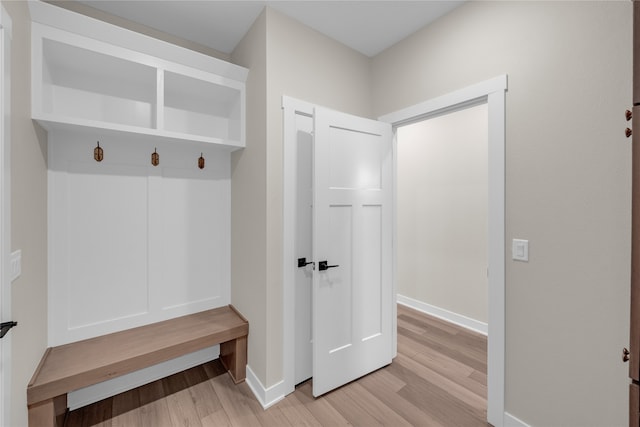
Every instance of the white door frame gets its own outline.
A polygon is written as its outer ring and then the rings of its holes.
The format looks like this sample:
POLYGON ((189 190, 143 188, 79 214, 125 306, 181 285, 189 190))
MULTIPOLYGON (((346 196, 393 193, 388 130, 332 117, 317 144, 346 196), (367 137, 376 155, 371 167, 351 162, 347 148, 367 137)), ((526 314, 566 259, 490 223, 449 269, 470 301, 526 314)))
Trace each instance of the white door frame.
POLYGON ((293 262, 296 257, 296 218, 297 196, 296 192, 297 176, 297 154, 296 115, 314 117, 314 105, 306 102, 283 96, 282 102, 283 114, 283 179, 284 185, 283 192, 283 380, 280 384, 281 388, 275 392, 273 397, 262 404, 268 406, 295 390, 295 381, 294 346, 295 332, 294 328, 295 316, 294 308, 295 300, 295 275, 296 271, 293 262))
MULTIPOLYGON (((10 77, 9 73, 10 63, 10 48, 12 33, 12 20, 2 5, 0 15, 0 169, 0 321, 8 321, 11 314, 11 302, 9 265, 10 247, 11 249, 10 198, 11 193, 10 182, 10 77)), ((7 388, 11 385, 11 331, 2 340, 0 344, 0 412, 0 424, 9 426, 11 419, 11 390, 7 388)))
MULTIPOLYGON (((489 272, 488 283, 488 304, 489 308, 488 335, 487 421, 496 427, 503 427, 504 421, 505 371, 505 184, 505 95, 507 88, 507 75, 502 75, 494 78, 380 117, 379 120, 391 123, 394 128, 460 109, 481 102, 487 102, 488 106, 488 268, 489 272)), ((394 137, 394 158, 397 159, 397 139, 394 137)), ((397 235, 397 229, 394 235, 394 243, 397 235)), ((394 266, 398 264, 395 258, 394 266)), ((394 250, 394 259, 397 254, 394 250)))

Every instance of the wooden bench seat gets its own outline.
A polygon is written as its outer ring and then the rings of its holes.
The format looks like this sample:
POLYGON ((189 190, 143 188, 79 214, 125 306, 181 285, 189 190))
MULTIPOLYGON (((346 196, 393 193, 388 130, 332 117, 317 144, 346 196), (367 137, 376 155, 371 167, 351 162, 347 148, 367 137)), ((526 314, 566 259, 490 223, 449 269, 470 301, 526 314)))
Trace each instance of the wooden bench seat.
POLYGON ((206 311, 68 344, 47 349, 27 388, 27 399, 30 426, 54 426, 61 421, 67 409, 67 393, 190 353, 220 343, 220 359, 236 384, 245 380, 246 373, 248 322, 232 305, 206 311))

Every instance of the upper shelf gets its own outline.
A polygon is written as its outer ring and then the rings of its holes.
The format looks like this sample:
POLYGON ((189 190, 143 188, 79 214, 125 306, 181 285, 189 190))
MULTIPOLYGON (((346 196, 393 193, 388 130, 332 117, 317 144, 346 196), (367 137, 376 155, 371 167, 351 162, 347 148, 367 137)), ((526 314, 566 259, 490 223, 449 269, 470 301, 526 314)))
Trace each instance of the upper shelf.
MULTIPOLYGON (((224 66, 225 76, 201 69, 201 58, 194 62, 199 68, 180 62, 175 62, 37 22, 32 22, 32 117, 48 129, 92 129, 118 134, 131 134, 169 141, 188 141, 213 144, 233 150, 245 146, 245 89, 246 69, 228 64, 239 69, 240 80, 228 77, 228 67, 224 66)), ((216 67, 222 61, 210 57, 216 67)), ((154 39, 152 43, 165 43, 154 39)))

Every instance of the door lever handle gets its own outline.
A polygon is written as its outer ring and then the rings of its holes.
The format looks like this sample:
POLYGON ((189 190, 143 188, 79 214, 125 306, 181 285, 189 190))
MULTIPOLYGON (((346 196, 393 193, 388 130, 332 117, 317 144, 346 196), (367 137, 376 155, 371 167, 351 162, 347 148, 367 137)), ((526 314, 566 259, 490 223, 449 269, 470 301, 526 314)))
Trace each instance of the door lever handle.
POLYGON ((306 266, 306 265, 313 264, 313 262, 308 262, 306 261, 306 257, 302 257, 304 258, 298 258, 297 263, 298 268, 302 268, 306 266))
POLYGON ((9 322, 4 322, 0 323, 0 338, 3 338, 10 329, 18 325, 18 323, 14 321, 7 321, 9 322))
POLYGON ((319 271, 324 271, 329 269, 330 268, 335 268, 340 266, 338 265, 328 265, 328 262, 326 261, 320 261, 318 264, 319 271))
POLYGON ((622 361, 625 362, 629 361, 630 357, 630 352, 627 348, 623 348, 622 361))

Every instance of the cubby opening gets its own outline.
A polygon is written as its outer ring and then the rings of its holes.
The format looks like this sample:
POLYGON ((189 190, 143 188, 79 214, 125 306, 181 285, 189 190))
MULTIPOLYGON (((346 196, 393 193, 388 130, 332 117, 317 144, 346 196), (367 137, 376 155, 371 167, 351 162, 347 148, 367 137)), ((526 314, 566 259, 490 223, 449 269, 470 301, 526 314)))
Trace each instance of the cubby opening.
POLYGON ((240 89, 222 85, 181 74, 165 71, 164 78, 164 131, 237 141, 241 139, 241 101, 242 93, 240 89))
POLYGON ((133 126, 152 129, 156 127, 156 88, 157 72, 155 68, 45 38, 43 42, 42 83, 42 112, 53 116, 102 122, 118 125, 133 126))

